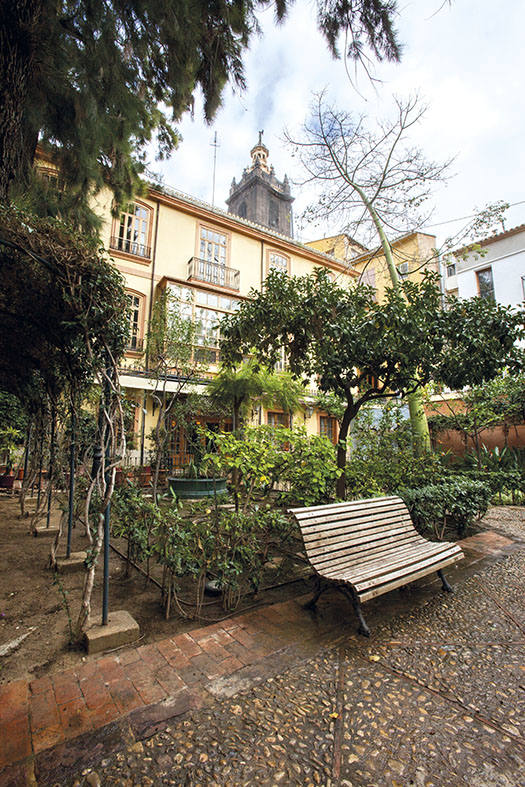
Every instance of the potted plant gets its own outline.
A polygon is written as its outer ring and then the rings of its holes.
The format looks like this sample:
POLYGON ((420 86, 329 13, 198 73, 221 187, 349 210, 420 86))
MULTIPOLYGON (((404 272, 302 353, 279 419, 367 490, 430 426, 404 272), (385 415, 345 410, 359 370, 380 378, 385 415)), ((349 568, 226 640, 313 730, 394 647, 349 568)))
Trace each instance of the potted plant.
POLYGON ((197 499, 212 496, 216 494, 223 494, 227 492, 226 478, 208 477, 204 466, 204 453, 203 439, 196 424, 191 422, 187 430, 187 442, 188 450, 192 457, 186 468, 183 476, 168 477, 168 487, 171 492, 181 499, 197 499))

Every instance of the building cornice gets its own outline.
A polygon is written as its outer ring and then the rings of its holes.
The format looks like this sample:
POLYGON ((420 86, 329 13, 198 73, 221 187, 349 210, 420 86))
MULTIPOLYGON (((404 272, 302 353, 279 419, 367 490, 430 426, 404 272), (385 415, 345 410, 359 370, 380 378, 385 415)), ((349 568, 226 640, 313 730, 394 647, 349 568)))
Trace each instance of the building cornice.
MULTIPOLYGON (((384 255, 384 253, 381 245, 379 245, 373 249, 370 249, 357 256, 352 258, 351 263, 354 265, 364 261, 370 260, 378 256, 384 255)), ((406 241, 412 238, 416 238, 419 236, 424 236, 435 239, 436 236, 424 232, 414 231, 406 234, 395 239, 389 244, 394 249, 406 241)))
POLYGON ((513 228, 477 241, 474 241, 452 252, 453 256, 460 256, 473 250, 472 246, 479 246, 484 247, 521 233, 525 233, 525 224, 521 224, 513 228))
POLYGON ((234 232, 247 236, 290 254, 296 254, 320 266, 330 268, 335 271, 345 273, 353 278, 359 274, 342 261, 338 260, 279 233, 267 229, 257 224, 233 215, 188 196, 175 192, 169 193, 164 189, 149 188, 149 198, 167 206, 234 232))
POLYGON ((230 288, 217 286, 207 282, 202 282, 199 280, 190 280, 168 275, 164 275, 158 279, 158 286, 161 287, 165 284, 173 283, 184 287, 191 288, 201 289, 214 294, 220 295, 238 300, 249 300, 248 296, 242 295, 236 290, 230 288))

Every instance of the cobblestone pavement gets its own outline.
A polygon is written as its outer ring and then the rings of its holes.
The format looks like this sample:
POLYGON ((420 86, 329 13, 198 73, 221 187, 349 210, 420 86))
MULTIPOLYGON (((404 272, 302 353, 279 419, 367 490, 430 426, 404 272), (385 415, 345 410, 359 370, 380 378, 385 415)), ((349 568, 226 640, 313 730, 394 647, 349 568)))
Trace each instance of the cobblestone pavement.
MULTIPOLYGON (((66 785, 291 785, 395 786, 466 785, 474 787, 525 787, 525 560, 524 527, 507 527, 505 539, 489 533, 471 540, 470 569, 456 576, 454 596, 444 596, 431 587, 392 593, 364 607, 372 627, 370 641, 356 635, 352 615, 336 594, 325 594, 309 629, 299 605, 294 619, 288 603, 265 610, 264 655, 258 663, 174 690, 169 700, 135 710, 105 726, 44 751, 5 774, 4 784, 66 785), (280 627, 275 617, 278 610, 288 610, 288 619, 280 627), (278 649, 286 628, 289 645, 278 649), (298 635, 308 632, 316 635, 298 642, 298 635), (508 536, 515 540, 510 550, 508 536)), ((258 637, 252 628, 247 644, 255 650, 258 637)))
MULTIPOLYGON (((523 602, 525 552, 519 552, 466 581, 453 599, 445 603, 439 597, 417 611, 379 627, 369 643, 347 639, 255 688, 201 710, 145 740, 131 744, 127 750, 101 760, 92 767, 104 785, 277 785, 448 785, 517 787, 525 784, 525 668, 523 660, 525 632, 515 613, 523 602)), ((95 773, 84 771, 70 780, 83 785, 95 773)))

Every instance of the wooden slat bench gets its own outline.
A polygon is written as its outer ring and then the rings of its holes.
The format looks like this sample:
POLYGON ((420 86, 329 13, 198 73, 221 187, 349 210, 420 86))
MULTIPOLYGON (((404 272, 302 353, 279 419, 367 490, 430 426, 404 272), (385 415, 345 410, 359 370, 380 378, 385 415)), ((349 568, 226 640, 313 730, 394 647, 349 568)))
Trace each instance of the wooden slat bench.
POLYGON ((451 542, 428 542, 415 529, 405 503, 397 496, 344 502, 328 505, 288 509, 300 526, 308 558, 317 575, 317 587, 314 597, 306 606, 313 608, 322 592, 335 584, 352 602, 360 623, 359 632, 368 637, 370 632, 362 614, 361 603, 436 571, 440 577, 444 591, 452 590, 441 570, 463 558, 462 548, 451 542))

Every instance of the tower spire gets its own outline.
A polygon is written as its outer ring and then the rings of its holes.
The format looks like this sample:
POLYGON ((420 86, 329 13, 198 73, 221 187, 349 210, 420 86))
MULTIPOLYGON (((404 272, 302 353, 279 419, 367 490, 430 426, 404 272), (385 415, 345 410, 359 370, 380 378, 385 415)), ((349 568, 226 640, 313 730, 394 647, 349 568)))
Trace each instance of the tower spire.
POLYGON ((259 168, 268 174, 270 170, 267 162, 269 151, 262 141, 263 130, 260 130, 258 143, 252 148, 251 152, 252 164, 250 169, 259 168))
POLYGON ((286 175, 282 182, 277 178, 272 167, 268 163, 269 150, 263 142, 263 130, 259 130, 257 142, 250 152, 251 158, 251 164, 243 172, 241 180, 237 183, 234 178, 230 190, 230 195, 226 201, 229 212, 248 220, 259 224, 287 236, 293 237, 292 208, 293 198, 290 192, 290 186, 286 175))

